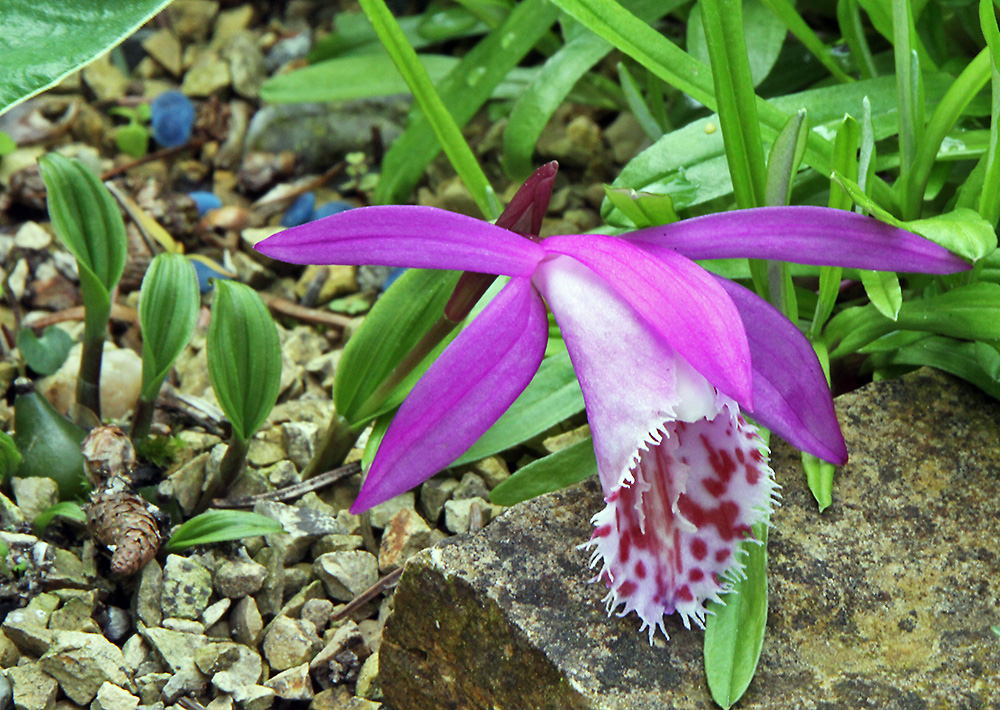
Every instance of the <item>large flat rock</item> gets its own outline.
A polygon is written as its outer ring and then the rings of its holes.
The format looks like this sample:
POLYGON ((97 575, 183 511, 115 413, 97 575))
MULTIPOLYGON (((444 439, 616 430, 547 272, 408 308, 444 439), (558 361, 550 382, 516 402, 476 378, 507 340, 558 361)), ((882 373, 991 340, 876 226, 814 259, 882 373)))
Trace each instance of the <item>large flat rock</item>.
MULTIPOLYGON (((934 708, 1000 708, 1000 641, 989 629, 1000 622, 1000 405, 969 385, 931 370, 922 370, 896 381, 874 384, 838 399, 838 410, 852 460, 838 472, 833 507, 819 515, 793 450, 778 442, 772 461, 783 497, 769 542, 770 617, 757 676, 738 707, 745 709, 934 708)), ((713 708, 702 664, 703 631, 687 631, 674 619, 667 620, 670 641, 658 636, 651 647, 635 616, 607 618, 602 603, 603 585, 589 584, 588 553, 576 547, 590 536, 589 519, 603 504, 598 484, 590 482, 514 507, 480 533, 446 542, 411 559, 401 580, 380 653, 381 682, 388 701, 396 710, 589 708, 619 710, 713 708)))

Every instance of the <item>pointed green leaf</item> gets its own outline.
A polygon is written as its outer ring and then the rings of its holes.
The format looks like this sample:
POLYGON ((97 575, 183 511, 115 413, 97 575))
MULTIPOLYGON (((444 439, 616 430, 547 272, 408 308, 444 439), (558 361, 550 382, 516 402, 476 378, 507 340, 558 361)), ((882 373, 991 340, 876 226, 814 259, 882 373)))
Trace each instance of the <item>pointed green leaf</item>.
POLYGON ((707 680, 714 701, 727 710, 735 704, 747 689, 754 675, 762 648, 767 615, 767 582, 766 575, 767 553, 766 549, 768 528, 766 522, 753 525, 753 535, 761 544, 742 542, 741 547, 747 553, 744 559, 746 578, 734 581, 734 592, 723 597, 724 605, 712 602, 707 605, 711 613, 707 619, 704 644, 704 656, 707 680))
POLYGON ((17 2, 5 2, 3 9, 3 31, 0 40, 0 54, 3 58, 3 69, 0 73, 0 114, 16 104, 42 91, 89 63, 126 38, 168 4, 170 0, 103 0, 96 2, 77 0, 22 0, 17 2))
POLYGON ((926 219, 915 220, 904 223, 906 228, 925 237, 967 260, 975 262, 993 253, 997 247, 997 236, 995 230, 988 220, 975 211, 967 208, 959 208, 952 211, 926 219))
POLYGON ((898 278, 894 272, 878 272, 863 270, 860 274, 862 283, 870 301, 881 314, 895 321, 902 303, 902 291, 898 278))
POLYGON ((801 452, 802 465, 807 477, 807 483, 818 504, 819 511, 822 512, 832 504, 832 487, 836 469, 834 465, 805 452, 801 452))
POLYGON ((214 285, 216 293, 207 338, 207 357, 210 380, 220 406, 233 426, 234 435, 244 441, 249 440, 266 419, 275 404, 279 391, 282 362, 280 342, 274 321, 257 293, 245 285, 231 281, 217 280, 214 285))
POLYGON ((944 337, 933 335, 919 339, 910 344, 898 348, 879 360, 880 366, 897 365, 906 365, 915 367, 928 366, 934 367, 964 379, 996 399, 1000 399, 1000 354, 994 344, 965 342, 944 337))
MULTIPOLYGON (((336 411, 353 425, 361 423, 359 417, 363 414, 369 418, 398 405, 400 401, 367 402, 370 397, 430 328, 439 320, 460 276, 458 272, 417 269, 409 269, 399 277, 380 298, 345 347, 334 382, 333 395, 336 411)), ((417 376, 412 375, 406 381, 412 383, 417 376)))
POLYGON ((46 186, 48 211, 56 235, 77 260, 86 317, 87 337, 102 338, 110 312, 110 296, 123 272, 127 253, 127 241, 124 223, 116 203, 108 190, 91 170, 77 160, 72 160, 55 153, 49 153, 39 160, 41 174, 46 186))
POLYGON ((805 151, 809 128, 806 109, 801 109, 792 116, 775 139, 768 156, 765 192, 765 204, 769 206, 783 206, 789 204, 793 183, 805 151))
POLYGON ((59 484, 60 498, 71 499, 82 496, 88 488, 80 445, 86 432, 58 413, 44 397, 36 392, 19 395, 15 400, 14 433, 13 440, 23 457, 18 468, 18 475, 22 477, 50 477, 59 484))
POLYGON ((242 539, 247 537, 260 536, 284 532, 284 528, 278 521, 253 512, 232 510, 209 510, 189 520, 177 527, 162 549, 168 552, 176 552, 195 546, 242 539))
POLYGON ((5 432, 0 431, 0 481, 4 481, 16 472, 22 457, 12 437, 5 432))
POLYGON ((592 439, 588 438, 550 455, 524 466, 494 488, 490 494, 490 501, 496 504, 507 506, 573 485, 597 473, 597 466, 592 439))
POLYGON ((512 447, 543 432, 584 409, 583 396, 567 351, 545 359, 529 385, 494 425, 458 459, 452 465, 458 465, 483 458, 512 447))
POLYGON ((200 302, 200 295, 197 278, 193 266, 187 258, 179 254, 161 253, 154 258, 147 271, 142 283, 139 302, 139 315, 143 344, 142 355, 143 367, 142 398, 150 401, 155 399, 162 383, 176 359, 188 343, 195 328, 200 302))
POLYGON ((80 504, 70 501, 64 501, 52 505, 36 517, 32 523, 32 528, 36 535, 41 535, 55 517, 62 517, 81 522, 86 522, 87 517, 80 504))
POLYGON ((23 328, 18 332, 17 341, 18 349, 25 362, 32 370, 40 375, 47 376, 57 371, 65 361, 73 344, 73 339, 67 332, 53 325, 46 328, 40 338, 29 328, 23 328))

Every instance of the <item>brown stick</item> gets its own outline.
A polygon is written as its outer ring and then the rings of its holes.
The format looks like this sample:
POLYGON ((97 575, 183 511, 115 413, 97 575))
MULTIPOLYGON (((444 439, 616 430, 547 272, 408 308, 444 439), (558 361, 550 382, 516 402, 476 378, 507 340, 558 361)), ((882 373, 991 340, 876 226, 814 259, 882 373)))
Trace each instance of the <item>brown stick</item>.
POLYGON ((278 490, 256 495, 233 499, 215 499, 212 507, 223 508, 237 508, 252 507, 256 502, 273 501, 284 501, 297 498, 307 493, 321 489, 349 476, 359 473, 361 469, 361 461, 355 461, 338 468, 320 474, 300 483, 290 485, 278 490))

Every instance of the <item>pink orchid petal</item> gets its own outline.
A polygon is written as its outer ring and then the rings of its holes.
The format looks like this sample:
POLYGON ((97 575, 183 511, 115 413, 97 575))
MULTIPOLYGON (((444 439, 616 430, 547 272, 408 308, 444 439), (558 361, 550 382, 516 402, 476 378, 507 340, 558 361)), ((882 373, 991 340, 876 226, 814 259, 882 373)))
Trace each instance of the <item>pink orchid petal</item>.
POLYGON ((609 283, 614 284, 617 291, 675 350, 713 384, 748 410, 752 410, 751 366, 746 334, 738 312, 726 293, 705 270, 679 254, 659 249, 654 257, 644 249, 620 239, 601 235, 566 235, 550 237, 541 243, 547 252, 570 255, 609 283))
POLYGON ((533 281, 545 297, 559 325, 583 393, 602 485, 607 493, 631 481, 630 471, 642 448, 660 439, 659 431, 665 421, 682 418, 694 421, 717 409, 718 395, 714 387, 689 364, 676 356, 674 349, 628 304, 620 293, 603 279, 571 257, 563 255, 544 260, 533 281))
POLYGON ((848 211, 812 206, 756 208, 711 214, 629 233, 626 240, 654 248, 657 256, 670 248, 692 259, 735 258, 740 257, 780 260, 813 265, 831 265, 874 270, 931 273, 950 273, 971 268, 967 263, 940 246, 918 235, 848 211))
POLYGON ((350 511, 358 513, 418 485, 455 460, 491 426, 527 386, 541 363, 548 337, 548 322, 544 304, 528 279, 514 278, 456 338, 444 351, 418 382, 400 408, 385 435, 359 495, 350 511))
POLYGON ((344 264, 449 269, 515 276, 530 276, 544 252, 539 245, 515 233, 471 217, 431 207, 417 206, 381 206, 350 210, 280 232, 259 242, 254 248, 262 254, 281 261, 304 264, 344 264))
POLYGON ((731 590, 731 579, 743 570, 737 555, 738 543, 750 534, 751 525, 764 519, 771 507, 775 486, 757 431, 740 416, 734 402, 723 397, 725 401, 710 417, 693 422, 670 422, 665 428, 662 442, 643 452, 634 470, 635 483, 607 494, 607 507, 593 517, 595 528, 590 544, 595 548, 591 563, 603 562, 599 578, 610 587, 606 601, 609 612, 621 606, 620 616, 635 611, 649 631, 650 644, 657 627, 667 636, 662 617, 677 611, 688 629, 691 620, 703 627, 707 601, 721 601, 719 596, 731 590))
POLYGON ((773 431, 794 446, 835 464, 847 463, 847 450, 836 416, 828 385, 814 350, 805 337, 781 312, 752 292, 724 278, 716 278, 733 300, 746 326, 754 373, 754 404, 753 417, 763 426, 773 431))

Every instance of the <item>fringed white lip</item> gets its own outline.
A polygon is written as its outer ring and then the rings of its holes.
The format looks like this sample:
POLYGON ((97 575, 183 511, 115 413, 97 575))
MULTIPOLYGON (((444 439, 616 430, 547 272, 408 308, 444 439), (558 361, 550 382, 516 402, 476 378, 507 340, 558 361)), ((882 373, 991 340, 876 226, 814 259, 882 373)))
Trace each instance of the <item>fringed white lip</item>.
POLYGON ((595 548, 592 563, 603 562, 599 578, 608 585, 607 607, 623 615, 635 610, 652 638, 657 628, 664 632, 663 615, 679 612, 686 626, 704 624, 706 603, 729 591, 731 576, 742 572, 737 549, 754 524, 770 512, 775 488, 764 445, 755 428, 743 419, 735 402, 720 392, 652 330, 608 284, 568 256, 542 262, 534 279, 559 323, 584 394, 607 507, 594 517, 595 531, 589 544, 595 548))

